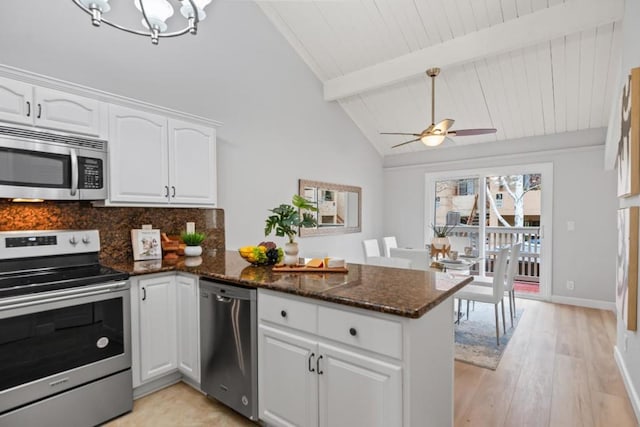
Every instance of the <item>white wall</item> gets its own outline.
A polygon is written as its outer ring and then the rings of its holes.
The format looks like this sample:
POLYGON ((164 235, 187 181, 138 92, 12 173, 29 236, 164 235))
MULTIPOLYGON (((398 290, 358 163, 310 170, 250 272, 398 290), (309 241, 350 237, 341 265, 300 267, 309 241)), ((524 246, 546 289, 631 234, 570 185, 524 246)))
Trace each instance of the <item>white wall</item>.
MULTIPOLYGON (((207 10, 207 19, 200 24, 199 35, 160 40, 160 46, 152 46, 147 38, 132 35, 104 26, 98 29, 91 26, 89 17, 70 2, 38 1, 4 1, 0 7, 0 63, 217 120, 224 123, 218 132, 219 206, 225 210, 227 248, 259 243, 264 237, 264 223, 268 209, 284 202, 290 203, 300 178, 359 186, 363 188, 363 232, 344 236, 303 238, 299 240, 302 250, 321 250, 356 261, 362 260, 361 239, 380 235, 382 220, 382 159, 337 104, 324 102, 321 84, 253 2, 214 1, 207 10)), ((284 238, 269 238, 284 243, 284 238)))
MULTIPOLYGON (((638 419, 640 419, 640 400, 638 396, 640 389, 640 333, 626 330, 626 325, 618 314, 616 352, 623 377, 638 419)), ((631 68, 640 67, 640 47, 637 43, 640 39, 640 1, 636 0, 626 0, 623 27, 623 54, 621 62, 621 75, 626 76, 631 68)), ((617 152, 617 140, 607 140, 607 146, 608 162, 607 166, 611 166, 617 152)), ((640 206, 640 196, 629 198, 620 201, 620 206, 640 206)), ((620 118, 614 117, 610 123, 611 126, 619 126, 620 118)))
POLYGON ((535 163, 552 162, 554 170, 553 225, 552 296, 594 300, 610 304, 614 302, 616 235, 616 208, 615 175, 612 171, 603 171, 604 129, 497 143, 489 146, 465 146, 428 151, 429 163, 422 158, 411 157, 416 163, 422 160, 421 164, 404 167, 399 165, 409 159, 396 157, 385 159, 385 212, 384 235, 396 235, 400 245, 419 247, 424 246, 425 204, 425 173, 535 163), (566 290, 566 280, 575 281, 575 291, 566 290), (575 220, 575 231, 568 233, 566 223, 575 220), (520 154, 504 154, 511 151, 520 154))

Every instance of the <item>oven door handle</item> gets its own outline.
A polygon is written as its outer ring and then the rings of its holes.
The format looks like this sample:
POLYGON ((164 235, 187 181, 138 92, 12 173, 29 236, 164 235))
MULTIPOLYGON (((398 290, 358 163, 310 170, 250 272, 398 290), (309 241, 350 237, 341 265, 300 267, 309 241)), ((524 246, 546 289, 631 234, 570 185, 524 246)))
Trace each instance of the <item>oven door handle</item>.
POLYGON ((71 165, 71 184, 70 195, 75 196, 77 192, 78 188, 79 174, 78 162, 78 158, 77 153, 75 149, 70 149, 71 165))
POLYGON ((111 283, 92 286, 74 288, 70 289, 16 297, 11 298, 7 298, 0 300, 0 311, 26 307, 54 302, 63 301, 88 296, 103 294, 126 289, 128 283, 125 281, 111 283))

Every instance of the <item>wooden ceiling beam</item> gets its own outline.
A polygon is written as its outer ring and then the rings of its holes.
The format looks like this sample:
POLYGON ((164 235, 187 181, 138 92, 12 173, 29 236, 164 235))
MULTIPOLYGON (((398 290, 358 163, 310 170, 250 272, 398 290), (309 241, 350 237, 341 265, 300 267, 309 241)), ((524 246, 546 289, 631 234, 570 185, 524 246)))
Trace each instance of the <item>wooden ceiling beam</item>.
POLYGON ((364 92, 393 84, 423 74, 426 69, 434 67, 446 68, 516 50, 613 22, 621 20, 624 12, 624 0, 571 0, 566 2, 475 32, 423 49, 370 66, 324 82, 324 98, 328 101, 338 100, 364 92))

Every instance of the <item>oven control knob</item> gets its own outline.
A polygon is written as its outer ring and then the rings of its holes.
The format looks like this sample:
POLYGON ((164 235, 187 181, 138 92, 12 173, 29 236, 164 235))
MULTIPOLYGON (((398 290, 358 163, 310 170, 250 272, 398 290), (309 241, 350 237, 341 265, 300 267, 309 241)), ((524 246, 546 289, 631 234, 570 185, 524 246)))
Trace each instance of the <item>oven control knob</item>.
POLYGON ((82 238, 82 242, 85 244, 89 244, 91 242, 89 236, 87 235, 82 238))
POLYGON ((75 237, 76 236, 72 236, 69 240, 69 243, 74 246, 75 246, 79 243, 78 242, 75 237))

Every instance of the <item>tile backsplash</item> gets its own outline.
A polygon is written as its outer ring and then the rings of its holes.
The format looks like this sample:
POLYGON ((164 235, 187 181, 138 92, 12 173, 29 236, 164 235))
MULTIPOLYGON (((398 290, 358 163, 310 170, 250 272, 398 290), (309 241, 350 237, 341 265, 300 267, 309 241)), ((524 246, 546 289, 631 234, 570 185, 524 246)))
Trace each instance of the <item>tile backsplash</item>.
POLYGON ((225 249, 224 214, 223 209, 163 208, 94 207, 88 202, 74 202, 14 203, 7 201, 0 201, 0 231, 23 230, 72 229, 96 229, 100 231, 101 248, 100 257, 102 262, 126 262, 132 259, 130 230, 140 228, 144 224, 152 224, 154 229, 159 229, 169 235, 177 235, 186 229, 186 222, 195 222, 196 231, 205 232, 208 236, 202 246, 206 249, 225 249))

